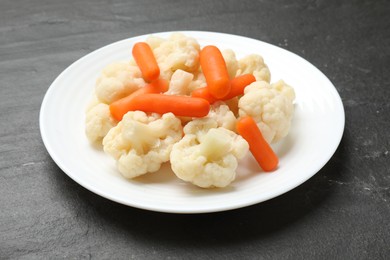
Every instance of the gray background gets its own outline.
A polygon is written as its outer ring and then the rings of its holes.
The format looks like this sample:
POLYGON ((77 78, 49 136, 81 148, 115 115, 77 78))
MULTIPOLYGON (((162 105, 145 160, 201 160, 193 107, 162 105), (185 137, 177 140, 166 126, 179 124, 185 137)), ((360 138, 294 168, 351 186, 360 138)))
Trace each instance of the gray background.
POLYGON ((340 259, 389 259, 390 219, 389 129, 390 125, 389 93, 390 37, 389 1, 197 1, 54 1, 44 0, 32 1, 0 0, 0 258, 10 259, 59 258, 137 259, 240 258, 312 259, 317 258, 340 259), (346 126, 341 144, 332 159, 310 180, 288 193, 264 203, 233 211, 198 215, 179 215, 150 212, 121 205, 95 195, 73 181, 57 167, 48 154, 41 140, 38 119, 41 102, 46 91, 57 75, 73 62, 89 52, 112 42, 137 35, 171 30, 207 30, 242 35, 268 42, 294 52, 311 62, 327 75, 337 88, 345 106, 346 126))

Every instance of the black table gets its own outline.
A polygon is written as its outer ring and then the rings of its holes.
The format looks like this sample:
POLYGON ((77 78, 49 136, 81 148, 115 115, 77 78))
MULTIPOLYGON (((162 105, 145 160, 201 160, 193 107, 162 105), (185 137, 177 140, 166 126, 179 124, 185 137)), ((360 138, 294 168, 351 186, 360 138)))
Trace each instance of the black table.
POLYGON ((316 259, 390 259, 390 173, 389 169, 390 83, 390 1, 203 1, 43 1, 18 1, 2 0, 0 4, 0 242, 0 259, 77 258, 119 259, 124 258, 147 259, 229 258, 316 259), (223 32, 251 37, 285 48, 307 59, 327 75, 339 92, 345 106, 346 124, 343 138, 333 158, 312 178, 294 190, 264 203, 226 212, 192 215, 179 215, 146 211, 121 205, 98 196, 77 184, 59 169, 47 152, 41 140, 38 118, 40 107, 44 94, 55 77, 75 60, 96 49, 112 42, 137 35, 173 30, 199 30, 223 32))

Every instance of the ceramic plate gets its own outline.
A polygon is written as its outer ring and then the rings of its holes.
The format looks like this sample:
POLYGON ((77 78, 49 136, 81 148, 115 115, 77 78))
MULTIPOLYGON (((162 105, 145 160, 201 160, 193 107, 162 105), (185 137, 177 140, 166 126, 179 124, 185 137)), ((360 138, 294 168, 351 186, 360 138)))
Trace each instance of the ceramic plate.
MULTIPOLYGON (((229 210, 259 203, 280 195, 298 186, 310 178, 324 166, 334 153, 340 142, 344 128, 344 111, 341 99, 335 88, 325 75, 306 60, 288 51, 261 41, 240 36, 211 32, 185 31, 184 34, 196 38, 202 47, 211 44, 223 49, 229 48, 235 51, 237 58, 254 53, 262 55, 271 72, 273 82, 282 79, 295 88, 296 93, 295 112, 290 133, 286 138, 273 147, 280 160, 278 169, 271 173, 266 173, 261 170, 250 154, 239 163, 237 178, 229 187, 222 189, 201 189, 180 180, 173 174, 168 163, 163 166, 160 171, 132 180, 124 179, 116 169, 114 160, 101 150, 95 148, 89 144, 84 132, 85 109, 92 96, 95 82, 103 67, 112 62, 130 60, 133 43, 146 39, 147 35, 140 36, 116 42, 99 49, 85 56, 72 64, 59 75, 49 88, 42 103, 40 114, 40 126, 42 138, 49 153, 58 166, 72 179, 87 189, 108 199, 130 206, 155 211, 175 213, 199 213, 229 210)), ((172 32, 154 33, 155 36, 168 37, 172 32)))

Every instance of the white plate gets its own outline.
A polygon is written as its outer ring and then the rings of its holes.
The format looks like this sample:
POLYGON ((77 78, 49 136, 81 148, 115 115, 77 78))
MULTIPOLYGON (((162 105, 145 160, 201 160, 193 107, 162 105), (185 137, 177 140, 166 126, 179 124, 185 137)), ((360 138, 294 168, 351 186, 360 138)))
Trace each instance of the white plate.
MULTIPOLYGON (((111 62, 130 59, 132 46, 136 42, 144 40, 146 35, 119 41, 97 50, 76 61, 58 76, 47 91, 42 104, 40 114, 40 126, 42 138, 49 153, 58 166, 72 179, 89 190, 106 198, 130 206, 155 211, 177 213, 197 213, 221 211, 243 207, 265 201, 289 191, 307 180, 322 168, 334 153, 341 139, 344 128, 344 109, 340 98, 335 88, 325 75, 307 61, 288 51, 260 41, 244 37, 226 34, 209 32, 185 31, 186 35, 196 38, 202 46, 212 44, 222 49, 230 48, 234 50, 238 58, 248 54, 257 53, 263 56, 270 69, 273 82, 281 78, 294 87, 296 93, 295 112, 290 134, 274 148, 280 159, 279 169, 272 173, 263 173, 250 154, 239 165, 237 179, 228 188, 207 190, 195 187, 176 178, 166 163, 158 173, 149 174, 134 180, 126 180, 116 170, 114 160, 102 151, 94 148, 89 144, 84 133, 85 108, 94 90, 94 83, 102 68, 111 62)), ((166 38, 171 32, 154 34, 166 38)))

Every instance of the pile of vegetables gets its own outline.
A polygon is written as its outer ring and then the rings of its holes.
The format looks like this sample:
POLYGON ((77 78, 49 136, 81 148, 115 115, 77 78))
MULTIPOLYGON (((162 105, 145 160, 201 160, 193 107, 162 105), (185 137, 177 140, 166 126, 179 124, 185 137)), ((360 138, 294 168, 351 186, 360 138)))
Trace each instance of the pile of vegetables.
POLYGON ((86 110, 86 135, 92 143, 102 143, 104 151, 116 159, 119 172, 126 178, 133 178, 151 172, 157 172, 163 163, 170 161, 172 170, 178 178, 204 188, 215 187, 225 187, 235 180, 238 162, 250 151, 262 169, 267 172, 275 170, 278 165, 278 158, 270 144, 284 138, 289 132, 293 111, 294 90, 282 80, 270 85, 270 73, 261 56, 252 54, 238 61, 233 51, 227 50, 221 52, 216 46, 210 45, 201 48, 195 39, 176 33, 168 39, 164 39, 152 36, 145 41, 134 44, 132 51, 133 60, 129 62, 112 64, 105 68, 97 81, 94 99, 86 110))

